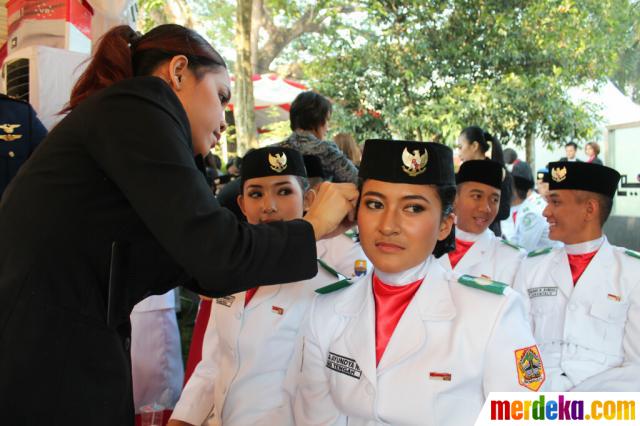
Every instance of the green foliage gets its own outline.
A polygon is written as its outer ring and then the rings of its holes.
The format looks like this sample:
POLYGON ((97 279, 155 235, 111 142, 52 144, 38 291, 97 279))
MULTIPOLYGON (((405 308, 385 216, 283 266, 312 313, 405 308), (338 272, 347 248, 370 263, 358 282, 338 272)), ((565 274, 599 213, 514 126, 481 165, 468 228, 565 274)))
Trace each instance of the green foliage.
POLYGON ((411 137, 423 140, 444 139, 451 142, 463 125, 479 124, 498 134, 503 140, 521 144, 531 136, 541 137, 548 143, 560 143, 568 139, 587 139, 593 135, 597 113, 590 105, 574 105, 566 96, 567 88, 589 82, 599 83, 614 70, 619 46, 628 42, 630 21, 628 0, 585 1, 534 0, 516 1, 456 0, 423 2, 366 0, 360 5, 368 11, 366 25, 353 26, 331 35, 316 35, 310 49, 317 59, 306 64, 305 70, 316 88, 332 97, 344 111, 336 115, 334 121, 339 128, 356 129, 365 134, 383 129, 399 137, 411 137), (371 124, 371 116, 361 111, 375 111, 382 117, 371 124))

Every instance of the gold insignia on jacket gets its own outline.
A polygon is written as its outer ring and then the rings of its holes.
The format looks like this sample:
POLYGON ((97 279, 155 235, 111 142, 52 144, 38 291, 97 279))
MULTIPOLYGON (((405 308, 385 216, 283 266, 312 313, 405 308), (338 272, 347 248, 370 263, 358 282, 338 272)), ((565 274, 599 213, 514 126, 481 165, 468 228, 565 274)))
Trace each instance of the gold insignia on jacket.
POLYGON ((422 154, 419 149, 413 150, 413 154, 409 152, 406 147, 405 148, 402 154, 402 161, 404 165, 402 167, 403 171, 409 175, 409 176, 414 177, 426 171, 426 165, 428 161, 428 153, 426 148, 422 154))
POLYGON ((14 134, 14 130, 22 125, 18 124, 3 124, 1 125, 0 126, 0 130, 4 131, 6 133, 1 135, 0 136, 0 140, 3 140, 8 142, 16 140, 22 138, 22 134, 14 134))
POLYGON ((287 167, 287 158, 284 152, 273 155, 270 153, 268 158, 271 169, 278 173, 283 172, 287 167))
POLYGON ((566 179, 567 171, 566 167, 558 167, 556 168, 552 168, 551 172, 551 176, 554 181, 557 182, 561 182, 565 180, 566 179))

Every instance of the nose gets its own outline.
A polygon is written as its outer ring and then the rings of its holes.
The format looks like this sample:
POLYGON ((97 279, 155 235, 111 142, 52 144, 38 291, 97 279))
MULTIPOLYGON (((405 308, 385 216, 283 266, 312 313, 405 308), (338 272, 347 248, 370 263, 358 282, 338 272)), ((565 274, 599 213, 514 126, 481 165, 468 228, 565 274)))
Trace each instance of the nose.
POLYGON ((396 215, 391 209, 386 209, 383 214, 381 220, 379 227, 380 233, 386 236, 393 235, 398 233, 398 223, 396 215))
POLYGON ((550 204, 547 204, 547 205, 544 209, 542 213, 542 214, 545 218, 549 218, 551 215, 551 213, 550 204))
POLYGON ((489 213, 491 212, 491 207, 489 201, 490 200, 486 200, 480 203, 480 209, 482 212, 489 213))
POLYGON ((225 131, 228 127, 228 125, 225 119, 224 112, 223 110, 222 115, 222 116, 220 124, 220 133, 224 133, 225 131))
POLYGON ((264 194, 262 198, 262 209, 263 213, 267 213, 268 214, 273 213, 277 211, 277 207, 275 202, 275 198, 268 194, 264 194))

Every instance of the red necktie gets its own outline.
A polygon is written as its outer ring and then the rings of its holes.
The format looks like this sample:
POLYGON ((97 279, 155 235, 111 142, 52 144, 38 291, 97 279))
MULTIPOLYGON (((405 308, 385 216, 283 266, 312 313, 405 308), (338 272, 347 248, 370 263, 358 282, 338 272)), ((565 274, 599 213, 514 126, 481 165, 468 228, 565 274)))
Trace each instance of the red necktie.
POLYGON ((246 291, 244 305, 246 307, 257 291, 259 287, 254 287, 256 288, 252 288, 246 291))
POLYGON ((402 286, 393 286, 385 284, 374 274, 373 277, 373 288, 376 312, 376 365, 378 364, 396 327, 399 320, 424 279, 402 286))
POLYGON ((513 212, 512 216, 514 224, 516 223, 516 219, 518 211, 517 210, 513 212))
POLYGON ((597 250, 591 253, 581 254, 568 254, 568 258, 573 281, 574 285, 575 286, 580 277, 590 262, 597 252, 597 250))
POLYGON ((201 299, 195 322, 187 361, 185 369, 184 383, 186 384, 191 375, 202 358, 202 349, 205 332, 208 324, 212 305, 212 300, 208 298, 204 299, 201 299))
POLYGON ((456 238, 456 245, 454 251, 448 253, 452 269, 456 267, 457 263, 461 260, 474 243, 473 241, 470 242, 461 240, 456 238))

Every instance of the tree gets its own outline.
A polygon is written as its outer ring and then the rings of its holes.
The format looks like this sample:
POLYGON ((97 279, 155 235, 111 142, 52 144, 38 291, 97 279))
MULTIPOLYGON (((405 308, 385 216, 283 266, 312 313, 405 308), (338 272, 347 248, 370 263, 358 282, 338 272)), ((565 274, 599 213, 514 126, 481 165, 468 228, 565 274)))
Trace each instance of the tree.
POLYGON ((236 135, 239 151, 242 155, 248 148, 258 148, 258 143, 255 122, 255 117, 252 72, 251 30, 252 22, 253 0, 237 0, 236 37, 235 45, 237 50, 235 69, 234 102, 234 114, 236 129, 236 135))
MULTIPOLYGON (((372 110, 382 118, 376 125, 397 136, 406 138, 451 140, 464 125, 478 124, 500 134, 504 140, 521 145, 542 136, 548 144, 587 137, 594 128, 594 111, 582 105, 573 105, 566 96, 566 88, 588 82, 601 82, 617 61, 617 46, 626 43, 630 24, 628 0, 585 0, 580 2, 539 0, 517 1, 454 0, 436 2, 390 1, 371 0, 361 3, 368 10, 366 25, 356 26, 334 38, 317 37, 314 46, 317 59, 306 66, 305 70, 320 90, 330 95, 349 115, 349 123, 339 122, 340 126, 352 128, 371 120, 372 110)), ((346 114, 340 113, 335 118, 340 119, 346 114)))

